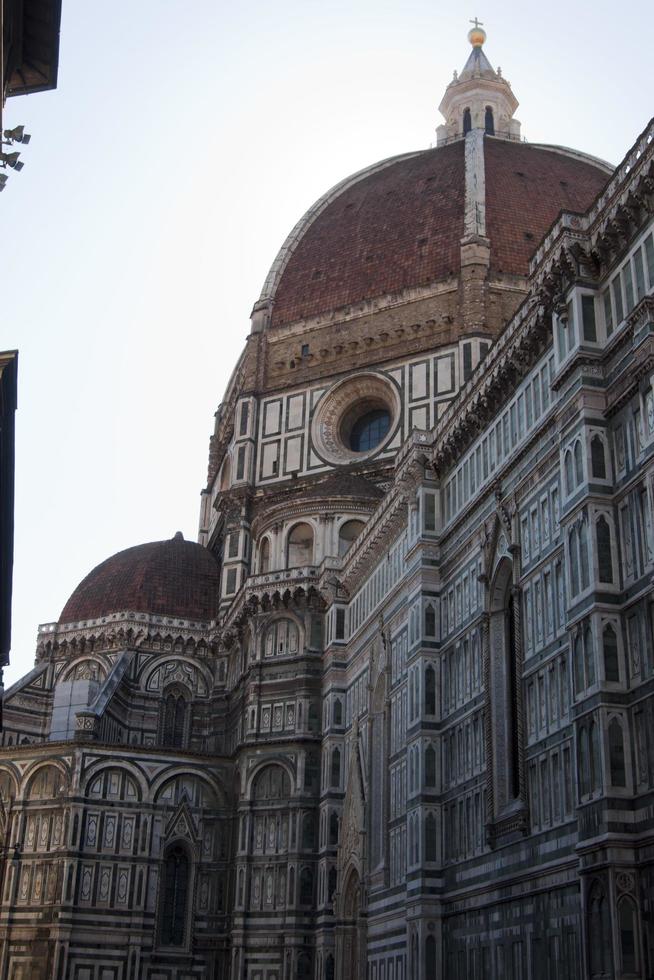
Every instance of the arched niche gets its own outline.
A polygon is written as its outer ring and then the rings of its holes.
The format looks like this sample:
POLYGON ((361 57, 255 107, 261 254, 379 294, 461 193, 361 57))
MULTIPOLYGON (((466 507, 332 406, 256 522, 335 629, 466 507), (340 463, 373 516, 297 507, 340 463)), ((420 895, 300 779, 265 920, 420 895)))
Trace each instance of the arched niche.
POLYGON ((271 800, 288 800, 291 794, 291 780, 285 769, 278 764, 272 763, 265 766, 257 772, 252 781, 251 792, 252 799, 256 801, 271 800))
POLYGON ((288 569, 313 564, 314 556, 314 534, 312 526, 304 521, 293 526, 287 536, 286 556, 288 569))
POLYGON ((271 553, 271 547, 270 538, 267 536, 262 539, 259 546, 258 561, 258 574, 264 574, 268 573, 270 569, 271 553))
POLYGON ((17 792, 17 780, 13 773, 6 769, 0 769, 0 799, 5 806, 11 799, 15 799, 17 792))
POLYGON ((107 672, 105 666, 98 660, 94 658, 84 657, 66 666, 62 672, 59 679, 64 681, 81 680, 103 682, 106 678, 107 672))
POLYGON ((297 656, 300 651, 300 630, 296 622, 288 616, 273 619, 267 627, 263 636, 263 658, 269 658, 279 656, 297 656))
POLYGON ((181 770, 173 771, 169 770, 157 779, 151 791, 151 797, 154 803, 176 806, 185 801, 190 807, 200 809, 204 811, 213 811, 223 806, 224 802, 223 792, 219 790, 203 776, 193 772, 181 770))
POLYGON ((127 802, 136 804, 142 800, 141 787, 136 779, 122 767, 110 766, 104 766, 86 781, 85 796, 92 799, 127 802))
POLYGON ((49 801, 55 798, 64 796, 68 788, 69 780, 67 775, 57 766, 53 764, 46 764, 29 774, 26 784, 25 798, 29 800, 40 800, 49 801))
POLYGON ((362 520, 354 519, 344 521, 340 527, 338 533, 338 553, 339 557, 344 556, 362 531, 365 525, 362 520))

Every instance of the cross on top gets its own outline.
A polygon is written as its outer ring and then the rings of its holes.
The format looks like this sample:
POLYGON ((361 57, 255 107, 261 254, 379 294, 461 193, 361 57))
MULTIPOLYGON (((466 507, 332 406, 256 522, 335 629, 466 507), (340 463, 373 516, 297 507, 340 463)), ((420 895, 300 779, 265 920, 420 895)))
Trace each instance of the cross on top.
POLYGON ((477 29, 482 26, 483 26, 483 22, 479 22, 477 18, 477 17, 474 18, 476 19, 468 21, 477 29))

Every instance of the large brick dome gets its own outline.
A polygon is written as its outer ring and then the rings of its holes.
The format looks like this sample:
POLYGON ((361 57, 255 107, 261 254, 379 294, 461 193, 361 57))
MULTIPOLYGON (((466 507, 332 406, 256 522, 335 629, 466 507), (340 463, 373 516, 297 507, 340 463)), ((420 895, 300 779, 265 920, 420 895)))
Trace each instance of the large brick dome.
POLYGON ((211 553, 199 544, 185 540, 179 533, 173 539, 148 543, 129 548, 114 555, 94 568, 77 587, 66 604, 59 619, 60 624, 101 618, 116 612, 129 611, 194 620, 209 621, 216 618, 218 610, 220 573, 218 564, 211 553))
MULTIPOLYGON (((463 235, 466 191, 465 139, 459 139, 446 145, 384 161, 347 179, 318 201, 293 230, 272 268, 261 297, 272 300, 272 326, 279 326, 380 296, 458 276, 460 269, 460 246, 463 235)), ((488 137, 484 141, 486 215, 491 274, 526 277, 530 255, 561 210, 584 211, 607 182, 607 166, 583 154, 561 148, 527 144, 516 140, 488 137)))

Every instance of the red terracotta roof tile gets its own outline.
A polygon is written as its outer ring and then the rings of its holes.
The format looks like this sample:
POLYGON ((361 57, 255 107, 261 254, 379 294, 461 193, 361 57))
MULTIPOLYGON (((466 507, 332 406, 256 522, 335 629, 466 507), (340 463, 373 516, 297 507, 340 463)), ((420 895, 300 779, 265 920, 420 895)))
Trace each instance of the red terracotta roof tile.
POLYGON ((585 211, 610 177, 603 170, 586 161, 574 159, 564 153, 525 144, 493 139, 485 139, 486 230, 491 242, 491 271, 527 276, 529 259, 561 210, 585 211))
POLYGON ((156 615, 206 621, 216 618, 218 610, 220 573, 218 563, 210 552, 199 544, 180 538, 144 544, 119 552, 99 565, 78 585, 62 611, 59 622, 66 623, 101 618, 112 613, 124 611, 143 612, 156 615))
MULTIPOLYGON (((409 287, 440 281, 460 272, 460 242, 464 232, 465 181, 463 140, 394 162, 354 182, 331 201, 307 229, 284 269, 274 297, 272 327, 285 324, 409 287)), ((561 152, 493 138, 485 140, 487 234, 491 240, 491 270, 526 276, 530 256, 561 209, 584 211, 609 178, 600 167, 561 152)))
POLYGON ((336 197, 310 226, 288 263, 276 291, 272 319, 274 326, 408 287, 440 280, 459 271, 459 242, 463 232, 464 185, 464 146, 462 141, 443 148, 429 150, 414 157, 396 162, 356 182, 336 197))

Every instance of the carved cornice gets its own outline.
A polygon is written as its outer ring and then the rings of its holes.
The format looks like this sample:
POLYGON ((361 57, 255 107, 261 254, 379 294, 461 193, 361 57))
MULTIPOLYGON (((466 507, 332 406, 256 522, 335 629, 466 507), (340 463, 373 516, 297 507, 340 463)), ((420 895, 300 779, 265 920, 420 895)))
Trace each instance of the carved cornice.
POLYGON ((594 268, 596 276, 609 268, 615 258, 625 247, 643 222, 645 215, 654 211, 654 119, 638 138, 615 173, 589 210, 582 215, 564 211, 556 220, 536 251, 530 263, 530 279, 539 288, 561 263, 561 253, 567 251, 573 259, 583 257, 589 272, 594 268))
POLYGON ((301 517, 332 514, 357 514, 366 519, 378 504, 378 500, 370 500, 362 495, 356 499, 348 494, 339 495, 330 492, 320 499, 312 488, 306 487, 307 493, 303 495, 303 487, 293 489, 292 500, 284 500, 272 507, 267 499, 259 500, 260 510, 252 520, 251 531, 253 540, 257 540, 260 536, 276 524, 301 517))
POLYGON ((104 651, 147 648, 152 642, 170 637, 173 644, 182 646, 182 652, 191 646, 197 651, 198 645, 208 652, 216 652, 219 633, 217 621, 205 623, 128 611, 108 615, 100 619, 68 624, 45 624, 39 627, 36 657, 37 663, 53 656, 57 657, 104 651))
POLYGON ((409 491, 406 487, 396 486, 373 516, 348 552, 346 565, 338 580, 349 596, 353 595, 383 555, 387 553, 390 546, 407 524, 407 499, 409 491))
POLYGON ((288 573, 280 575, 281 580, 266 582, 262 581, 275 576, 258 576, 249 581, 230 608, 224 622, 221 637, 222 644, 227 651, 239 637, 248 621, 262 613, 271 613, 281 609, 293 609, 297 612, 302 612, 309 607, 320 611, 324 610, 324 600, 317 588, 317 568, 312 568, 292 570, 305 574, 295 575, 288 573))
POLYGON ((500 408, 513 394, 517 385, 539 358, 551 340, 548 312, 540 298, 531 296, 521 305, 511 322, 492 347, 473 375, 432 431, 434 468, 440 476, 459 461, 463 453, 484 429, 500 408))

